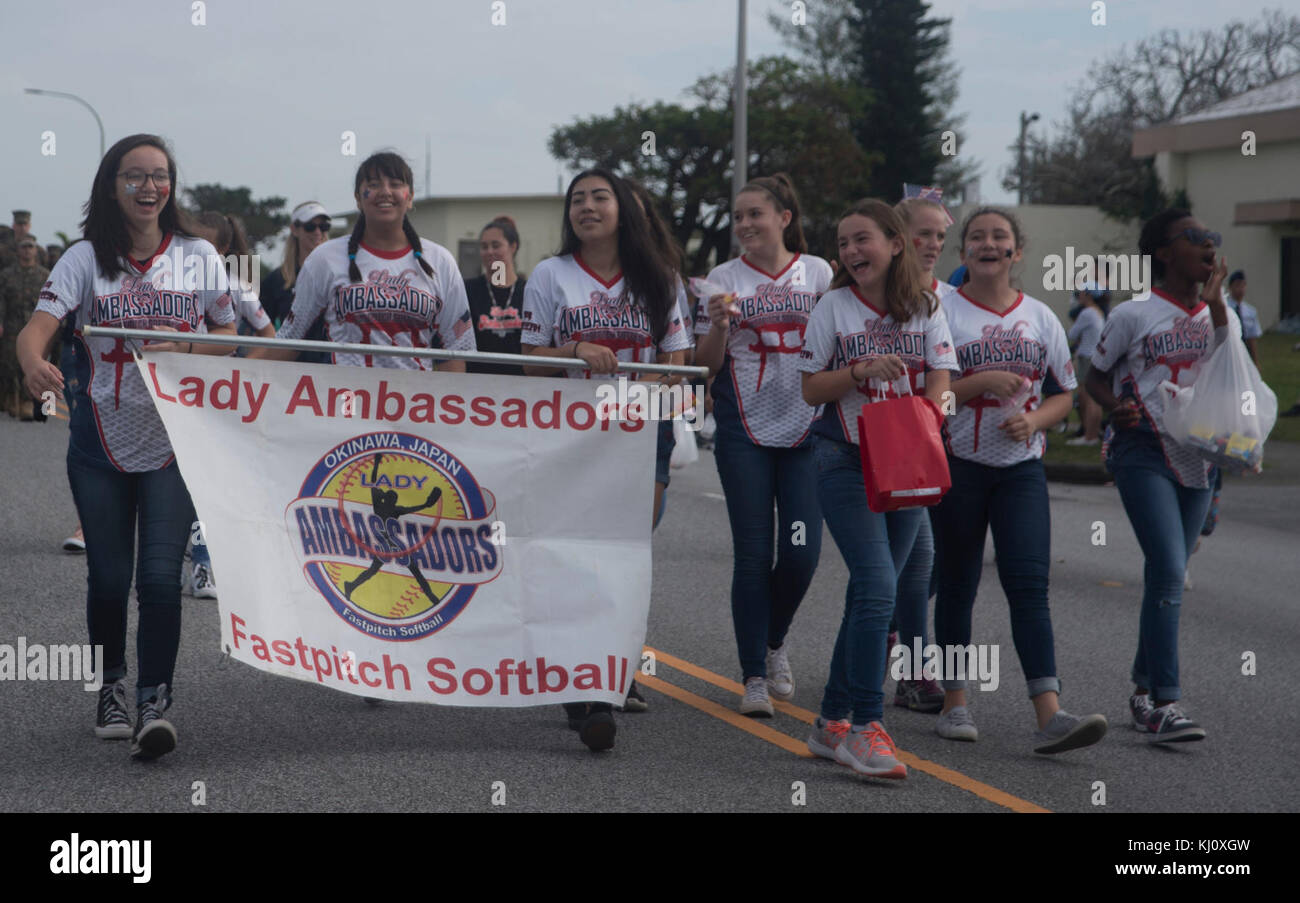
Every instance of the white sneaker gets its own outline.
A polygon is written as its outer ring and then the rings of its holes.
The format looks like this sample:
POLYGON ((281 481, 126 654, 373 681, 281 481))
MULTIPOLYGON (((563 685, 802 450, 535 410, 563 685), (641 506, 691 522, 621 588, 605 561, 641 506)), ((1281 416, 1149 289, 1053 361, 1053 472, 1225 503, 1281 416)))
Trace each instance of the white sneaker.
POLYGON ((786 651, 787 646, 784 642, 778 649, 768 649, 766 655, 767 687, 770 695, 785 701, 792 700, 794 693, 794 682, 786 651))
POLYGON ((1189 591, 1194 589, 1194 583, 1190 575, 1190 570, 1186 569, 1184 577, 1183 586, 1184 591, 1189 591))
POLYGON ((192 583, 193 589, 193 596, 197 598, 216 599, 217 593, 210 569, 206 565, 198 564, 193 567, 192 583))
POLYGON ((978 731, 973 720, 965 706, 958 706, 940 715, 936 723, 936 731, 938 735, 946 739, 973 742, 978 739, 978 731))
POLYGON ((755 717, 773 717, 774 710, 770 702, 766 679, 759 677, 751 677, 745 681, 745 693, 739 707, 739 712, 744 715, 755 717))

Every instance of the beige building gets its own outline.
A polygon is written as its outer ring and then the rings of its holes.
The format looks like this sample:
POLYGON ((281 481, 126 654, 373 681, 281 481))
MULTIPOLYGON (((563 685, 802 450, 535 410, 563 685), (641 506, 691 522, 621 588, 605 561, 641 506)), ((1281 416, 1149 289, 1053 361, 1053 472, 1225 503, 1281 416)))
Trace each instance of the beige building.
POLYGON ((1133 157, 1155 157, 1155 167, 1168 192, 1185 189, 1194 213, 1208 228, 1224 234, 1223 253, 1230 270, 1243 269, 1248 277, 1247 300, 1256 307, 1265 330, 1286 316, 1300 314, 1300 72, 1157 127, 1138 131, 1133 138, 1133 157))
MULTIPOLYGON (((1006 210, 1019 220, 1026 240, 1024 258, 1012 271, 1013 282, 1027 294, 1049 305, 1068 329, 1070 322, 1067 315, 1072 302, 1071 282, 1078 273, 1085 273, 1085 279, 1094 280, 1097 274, 1089 265, 1089 259, 1123 256, 1128 276, 1118 279, 1121 283, 1135 275, 1130 255, 1136 255, 1139 225, 1111 219, 1095 207, 1064 205, 992 205, 1006 210)), ((965 216, 978 205, 948 208, 956 222, 950 227, 944 249, 935 267, 935 274, 944 281, 959 266, 960 228, 965 216)), ((1131 286, 1116 292, 1115 302, 1132 294, 1131 286)))
MULTIPOLYGON (((418 199, 408 217, 419 235, 444 246, 457 258, 463 278, 472 278, 481 274, 478 239, 480 231, 495 217, 505 213, 514 219, 520 236, 520 245, 516 260, 517 270, 526 276, 539 261, 555 254, 560 245, 564 198, 562 194, 533 194, 525 195, 449 196, 418 199)), ((347 219, 347 231, 355 224, 356 211, 335 217, 347 219)))

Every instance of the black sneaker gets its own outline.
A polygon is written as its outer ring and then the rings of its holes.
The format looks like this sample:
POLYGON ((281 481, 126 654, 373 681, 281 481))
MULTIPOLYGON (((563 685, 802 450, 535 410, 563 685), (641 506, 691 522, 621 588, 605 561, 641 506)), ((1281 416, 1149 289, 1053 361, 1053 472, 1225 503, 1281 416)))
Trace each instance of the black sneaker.
POLYGON ((570 730, 579 731, 588 714, 589 706, 585 703, 566 703, 562 704, 566 714, 568 727, 570 730))
POLYGON ((162 717, 162 713, 172 704, 167 685, 163 684, 157 688, 156 696, 142 703, 138 709, 135 733, 132 739, 131 756, 136 758, 151 759, 161 756, 173 750, 177 743, 177 734, 171 723, 162 717))
POLYGON ((586 717, 579 728, 580 739, 592 752, 605 751, 613 748, 616 734, 616 727, 611 705, 605 703, 593 703, 586 717))
POLYGON ((1155 744, 1171 742, 1185 742, 1203 740, 1207 734, 1197 723, 1187 717, 1176 704, 1171 703, 1154 709, 1148 719, 1148 730, 1151 734, 1149 742, 1155 744))
POLYGON ((124 683, 120 680, 99 689, 95 735, 101 739, 116 740, 132 738, 132 731, 126 701, 126 689, 124 683))
POLYGON ((617 709, 621 711, 637 713, 648 711, 648 703, 640 692, 638 686, 634 680, 630 686, 627 697, 623 705, 617 709))

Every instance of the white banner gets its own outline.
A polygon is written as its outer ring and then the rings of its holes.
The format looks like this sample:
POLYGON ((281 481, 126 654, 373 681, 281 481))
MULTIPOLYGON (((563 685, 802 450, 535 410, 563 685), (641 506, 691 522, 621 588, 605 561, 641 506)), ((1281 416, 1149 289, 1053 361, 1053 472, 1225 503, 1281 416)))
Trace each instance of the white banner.
POLYGON ((525 706, 583 700, 621 703, 640 663, 650 594, 650 531, 656 430, 653 423, 598 418, 598 382, 283 363, 216 356, 152 353, 137 362, 167 431, 208 540, 219 596, 223 650, 258 669, 369 697, 452 705, 525 706))

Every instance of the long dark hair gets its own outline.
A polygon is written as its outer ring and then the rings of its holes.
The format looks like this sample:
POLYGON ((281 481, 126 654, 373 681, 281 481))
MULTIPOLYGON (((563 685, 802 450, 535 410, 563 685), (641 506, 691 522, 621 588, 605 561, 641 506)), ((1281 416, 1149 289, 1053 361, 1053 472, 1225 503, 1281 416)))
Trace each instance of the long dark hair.
MULTIPOLYGON (((400 181, 413 189, 413 176, 411 168, 401 156, 392 152, 379 152, 372 155, 362 162, 357 171, 354 182, 354 194, 359 194, 363 183, 372 178, 382 176, 400 181)), ((355 260, 355 256, 365 230, 365 217, 360 212, 348 242, 349 276, 354 283, 363 281, 355 260)), ((420 239, 408 217, 403 218, 403 234, 411 246, 417 260, 426 274, 432 276, 434 270, 424 258, 420 239)))
MULTIPOLYGON (((870 198, 858 201, 841 215, 839 222, 856 215, 872 219, 888 240, 902 239, 902 251, 891 259, 884 288, 884 298, 888 314, 896 323, 903 324, 919 315, 933 316, 938 307, 938 300, 926 281, 914 247, 908 237, 905 223, 897 210, 882 200, 870 198)), ((848 267, 842 265, 831 283, 832 289, 856 284, 848 267)))
POLYGON ((665 258, 671 265, 674 271, 680 274, 684 271, 684 253, 660 211, 655 200, 647 189, 639 181, 625 177, 624 181, 643 207, 650 232, 665 258))
POLYGON ((570 220, 572 195, 577 182, 589 177, 599 177, 612 187, 618 206, 617 249, 626 292, 640 303, 648 315, 656 343, 663 338, 676 305, 677 287, 674 279, 672 262, 666 258, 652 234, 648 223, 627 183, 608 170, 598 167, 579 172, 572 180, 566 191, 562 227, 562 241, 559 255, 579 254, 581 250, 581 241, 573 230, 570 220))
POLYGON ((100 272, 103 277, 111 279, 126 271, 123 260, 131 253, 131 238, 114 193, 119 165, 124 156, 139 146, 152 146, 165 153, 170 181, 168 198, 159 214, 158 223, 163 234, 176 233, 188 237, 196 235, 191 218, 177 206, 177 167, 173 156, 164 139, 156 135, 141 133, 120 139, 105 154, 95 175, 90 198, 83 206, 84 218, 81 225, 84 238, 92 243, 100 272))

